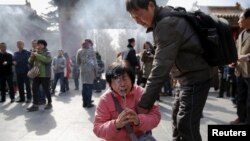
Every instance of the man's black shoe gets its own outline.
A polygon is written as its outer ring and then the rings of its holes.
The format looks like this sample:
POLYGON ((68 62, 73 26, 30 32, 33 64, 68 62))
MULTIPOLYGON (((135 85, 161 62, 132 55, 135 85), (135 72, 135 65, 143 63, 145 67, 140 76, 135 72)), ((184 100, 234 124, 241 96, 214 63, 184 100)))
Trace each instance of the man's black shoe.
POLYGON ((10 103, 11 101, 11 103, 15 102, 15 99, 11 99, 10 103))
POLYGON ((87 104, 86 104, 81 105, 85 108, 86 106, 87 108, 87 104))
POLYGON ((44 110, 47 110, 52 109, 52 104, 48 103, 45 107, 44 110))
POLYGON ((89 105, 87 105, 87 108, 91 108, 95 106, 92 104, 89 105))
POLYGON ((0 103, 4 103, 5 101, 6 100, 1 100, 0 103))
POLYGON ((40 108, 36 105, 32 105, 31 107, 27 108, 27 111, 30 112, 38 111, 39 109, 40 108))

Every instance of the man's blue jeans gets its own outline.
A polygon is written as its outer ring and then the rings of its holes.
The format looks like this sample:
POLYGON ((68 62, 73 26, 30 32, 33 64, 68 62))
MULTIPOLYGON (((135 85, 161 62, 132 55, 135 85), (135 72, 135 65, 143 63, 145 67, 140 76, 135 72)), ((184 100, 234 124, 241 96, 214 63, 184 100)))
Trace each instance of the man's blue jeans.
POLYGON ((82 93, 83 105, 86 106, 90 106, 91 105, 92 93, 93 88, 93 84, 83 84, 82 87, 82 93))
POLYGON ((64 77, 64 73, 62 72, 58 73, 55 73, 53 84, 52 92, 53 91, 54 93, 58 80, 59 78, 60 80, 60 92, 65 92, 65 86, 64 77))

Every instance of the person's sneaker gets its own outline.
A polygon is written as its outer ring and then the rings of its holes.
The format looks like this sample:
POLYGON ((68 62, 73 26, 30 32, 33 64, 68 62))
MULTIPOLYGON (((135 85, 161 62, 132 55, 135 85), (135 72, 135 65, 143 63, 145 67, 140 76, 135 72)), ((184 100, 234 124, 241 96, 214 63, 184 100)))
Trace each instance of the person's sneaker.
POLYGON ((27 111, 30 112, 38 111, 39 109, 40 108, 36 105, 32 105, 31 107, 27 108, 27 111))
POLYGON ((11 103, 15 102, 15 99, 11 99, 10 103, 11 103))
POLYGON ((53 109, 52 108, 52 104, 47 104, 44 109, 45 110, 53 109))
POLYGON ((241 122, 239 118, 235 119, 235 120, 230 122, 230 125, 241 125, 245 123, 241 122))

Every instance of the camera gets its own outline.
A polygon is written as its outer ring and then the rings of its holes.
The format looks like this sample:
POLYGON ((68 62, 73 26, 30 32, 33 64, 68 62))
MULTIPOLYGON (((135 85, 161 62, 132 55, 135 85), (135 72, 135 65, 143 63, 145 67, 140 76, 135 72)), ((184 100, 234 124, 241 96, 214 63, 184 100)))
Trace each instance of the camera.
POLYGON ((152 53, 151 49, 147 49, 146 52, 146 54, 150 56, 152 53))

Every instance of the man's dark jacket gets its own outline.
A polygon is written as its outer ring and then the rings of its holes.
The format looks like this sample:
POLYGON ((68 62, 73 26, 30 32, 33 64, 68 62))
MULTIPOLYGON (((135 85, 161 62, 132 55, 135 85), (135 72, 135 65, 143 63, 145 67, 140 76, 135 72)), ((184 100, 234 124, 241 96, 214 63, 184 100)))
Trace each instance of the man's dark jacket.
POLYGON ((0 51, 0 76, 4 76, 11 75, 13 74, 12 70, 13 60, 13 56, 9 53, 5 52, 7 53, 1 53, 0 51), (7 64, 5 65, 3 64, 6 60, 7 64))
POLYGON ((207 81, 212 78, 211 67, 207 63, 202 57, 203 50, 197 35, 189 24, 184 18, 178 17, 166 17, 160 20, 159 18, 162 13, 166 12, 170 12, 172 9, 168 7, 163 8, 161 7, 156 7, 152 30, 153 30, 153 35, 156 47, 155 55, 153 63, 153 67, 150 75, 148 79, 144 94, 141 99, 139 106, 147 109, 151 108, 155 101, 157 96, 159 93, 161 88, 168 77, 170 72, 173 78, 177 80, 181 86, 190 86, 201 83, 207 81))
POLYGON ((29 64, 28 60, 30 56, 30 52, 24 49, 20 50, 22 51, 18 51, 14 53, 14 62, 15 60, 17 64, 15 65, 16 73, 19 74, 24 74, 28 72, 30 68, 29 69, 29 64))

